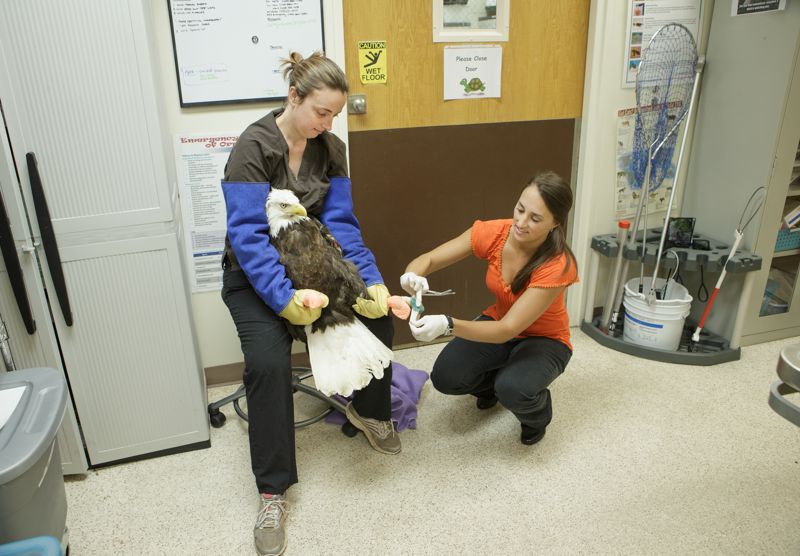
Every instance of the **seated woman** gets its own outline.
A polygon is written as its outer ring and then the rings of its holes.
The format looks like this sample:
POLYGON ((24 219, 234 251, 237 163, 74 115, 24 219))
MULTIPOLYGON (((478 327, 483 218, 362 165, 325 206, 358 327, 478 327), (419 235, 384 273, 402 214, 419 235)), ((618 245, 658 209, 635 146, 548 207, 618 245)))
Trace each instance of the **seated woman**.
MULTIPOLYGON (((295 52, 282 65, 289 84, 285 106, 267 114, 243 131, 229 156, 222 185, 225 198, 228 224, 223 264, 223 299, 236 326, 245 362, 244 377, 248 407, 251 466, 262 501, 254 529, 254 543, 260 555, 280 555, 287 549, 285 491, 298 481, 295 441, 291 363, 292 338, 285 322, 298 326, 308 325, 320 318, 322 307, 304 304, 304 291, 295 289, 270 238, 265 206, 270 190, 287 189, 296 195, 309 215, 317 216, 339 243, 346 258, 356 265, 370 298, 359 298, 353 309, 371 332, 391 349, 393 325, 388 313, 388 293, 371 251, 364 244, 353 208, 351 185, 347 172, 344 143, 331 133, 333 120, 345 106, 348 83, 339 65, 318 52, 306 58, 295 52)), ((347 408, 347 418, 362 432, 375 450, 391 455, 401 452, 401 444, 391 421, 391 365, 385 367, 382 379, 374 379, 356 394, 347 408)))
POLYGON ((486 284, 497 300, 475 320, 462 320, 443 315, 426 315, 409 325, 416 340, 429 341, 444 334, 457 337, 445 346, 434 364, 431 379, 435 388, 444 394, 476 396, 478 409, 489 409, 499 402, 513 413, 521 423, 521 442, 529 446, 541 440, 552 417, 552 400, 548 387, 564 370, 572 354, 568 318, 564 301, 566 288, 577 281, 577 263, 566 241, 565 223, 574 198, 569 185, 554 172, 544 172, 533 178, 524 188, 516 204, 512 219, 477 221, 461 235, 412 260, 401 278, 401 286, 411 294, 428 289, 427 275, 473 255, 488 262, 486 284))

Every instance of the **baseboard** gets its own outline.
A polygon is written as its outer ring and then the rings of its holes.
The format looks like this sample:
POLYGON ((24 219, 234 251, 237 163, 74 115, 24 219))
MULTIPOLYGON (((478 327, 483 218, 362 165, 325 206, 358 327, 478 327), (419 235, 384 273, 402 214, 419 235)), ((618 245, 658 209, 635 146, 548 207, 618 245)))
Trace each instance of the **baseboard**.
POLYGON ((793 327, 781 328, 769 331, 751 334, 743 335, 740 340, 740 346, 746 346, 773 341, 794 337, 800 335, 800 327, 795 326, 793 327))
POLYGON ((206 383, 208 387, 241 383, 242 379, 243 362, 235 363, 210 367, 205 368, 206 383))
MULTIPOLYGON (((221 386, 241 383, 244 363, 241 362, 204 368, 206 379, 206 383, 208 387, 221 386)), ((297 366, 306 367, 310 366, 309 358, 306 352, 292 354, 291 358, 293 366, 297 366)))

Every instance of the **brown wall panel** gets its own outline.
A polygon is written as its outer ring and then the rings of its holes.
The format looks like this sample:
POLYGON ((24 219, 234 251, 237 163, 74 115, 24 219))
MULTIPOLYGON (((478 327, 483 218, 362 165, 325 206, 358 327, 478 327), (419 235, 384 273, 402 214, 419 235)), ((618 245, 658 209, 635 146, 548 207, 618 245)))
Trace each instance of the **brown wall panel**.
MULTIPOLYGON (((350 164, 355 206, 365 240, 376 256, 380 270, 391 293, 400 294, 399 278, 412 258, 463 232, 477 219, 510 218, 521 189, 538 170, 552 170, 569 179, 572 166, 574 120, 549 120, 545 121, 450 126, 355 132, 349 134, 350 164)), ((426 313, 446 312, 460 318, 472 318, 493 301, 484 286, 485 263, 472 258, 433 275, 429 281, 432 289, 441 290, 451 288, 458 292, 452 298, 425 298, 426 313)), ((395 345, 414 341, 404 324, 396 320, 395 345)))

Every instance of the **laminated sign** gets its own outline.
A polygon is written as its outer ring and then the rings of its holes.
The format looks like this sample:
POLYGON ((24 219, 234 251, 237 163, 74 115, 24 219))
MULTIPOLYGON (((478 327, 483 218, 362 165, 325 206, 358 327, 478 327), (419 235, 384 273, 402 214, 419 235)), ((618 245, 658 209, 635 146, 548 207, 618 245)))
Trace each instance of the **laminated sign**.
POLYGON ((385 84, 387 81, 387 64, 386 41, 360 41, 358 44, 359 67, 360 79, 363 84, 371 84, 378 83, 385 84))
POLYGON ((498 45, 466 45, 462 46, 444 46, 444 100, 491 98, 501 98, 502 52, 502 47, 498 45))

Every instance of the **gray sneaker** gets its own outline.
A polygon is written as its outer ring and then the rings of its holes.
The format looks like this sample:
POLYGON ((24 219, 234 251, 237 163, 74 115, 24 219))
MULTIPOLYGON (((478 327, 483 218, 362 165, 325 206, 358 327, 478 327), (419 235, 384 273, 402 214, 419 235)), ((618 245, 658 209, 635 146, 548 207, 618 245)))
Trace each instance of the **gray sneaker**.
POLYGON ((379 421, 375 419, 362 417, 357 413, 351 402, 346 406, 346 415, 348 419, 353 425, 364 433, 371 446, 377 451, 382 453, 391 455, 398 454, 401 450, 401 445, 399 436, 395 431, 392 421, 379 421))
POLYGON ((254 530, 255 547, 259 555, 266 556, 277 556, 283 554, 287 545, 287 540, 284 527, 288 508, 284 495, 274 495, 268 499, 261 496, 261 508, 258 514, 254 530))

